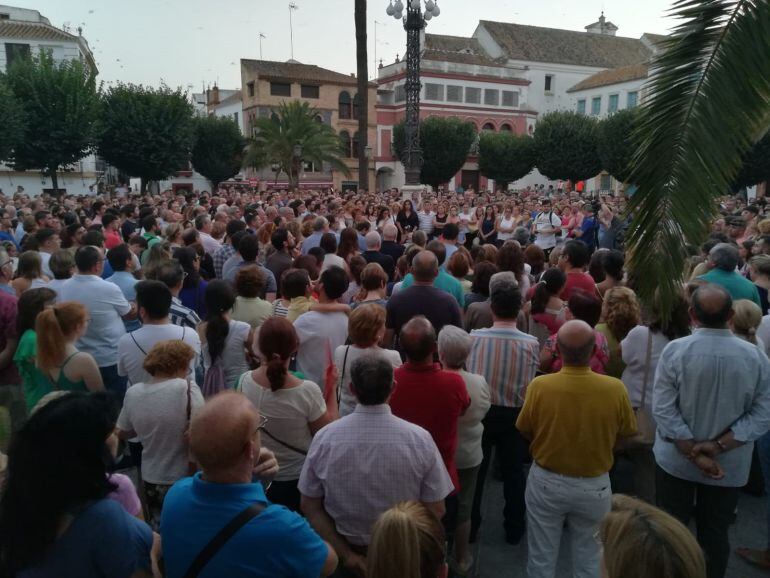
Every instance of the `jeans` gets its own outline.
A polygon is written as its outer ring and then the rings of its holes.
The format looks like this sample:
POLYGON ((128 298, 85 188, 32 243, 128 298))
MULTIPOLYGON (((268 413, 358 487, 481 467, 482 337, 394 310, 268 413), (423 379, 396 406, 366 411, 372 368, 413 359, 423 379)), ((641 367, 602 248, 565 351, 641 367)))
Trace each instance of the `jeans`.
POLYGON ((684 480, 671 475, 656 466, 656 497, 658 506, 667 511, 687 526, 694 514, 696 523, 696 537, 705 555, 708 578, 723 578, 726 571, 730 550, 728 531, 738 502, 739 488, 715 486, 684 480))
POLYGON ((601 549, 594 537, 601 521, 611 508, 612 492, 608 473, 597 477, 583 478, 567 476, 548 471, 533 463, 529 475, 526 491, 528 552, 527 578, 554 578, 562 534, 566 526, 571 543, 571 554, 574 578, 596 578, 600 572, 601 549))
POLYGON ((127 387, 127 376, 119 376, 117 370, 117 365, 98 367, 106 390, 113 393, 119 401, 122 407, 123 400, 127 387))
POLYGON ((493 447, 495 447, 501 468, 505 504, 503 509, 504 527, 508 540, 519 541, 525 530, 525 508, 524 497, 526 482, 524 472, 524 463, 528 456, 528 445, 515 426, 521 408, 492 406, 483 421, 484 429, 482 440, 483 460, 479 470, 471 517, 472 523, 471 535, 475 536, 481 522, 481 505, 485 480, 489 467, 493 447))
POLYGON ((761 437, 756 442, 756 446, 764 479, 767 525, 767 548, 770 552, 770 504, 767 503, 770 501, 770 431, 761 437))

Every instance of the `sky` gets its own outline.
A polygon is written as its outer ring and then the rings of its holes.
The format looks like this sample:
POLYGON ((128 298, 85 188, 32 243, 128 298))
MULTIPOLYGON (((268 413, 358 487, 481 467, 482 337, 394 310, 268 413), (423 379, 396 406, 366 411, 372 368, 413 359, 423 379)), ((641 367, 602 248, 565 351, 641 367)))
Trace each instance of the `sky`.
MULTIPOLYGON (((264 35, 261 49, 264 60, 285 61, 292 57, 289 0, 3 0, 15 6, 38 10, 56 26, 69 25, 73 32, 80 26, 95 55, 101 80, 108 84, 119 81, 156 86, 161 83, 199 92, 201 87, 218 83, 220 88, 240 88, 240 58, 260 59, 260 33, 264 35)), ((665 15, 673 0, 584 0, 580 2, 573 0, 438 0, 442 14, 427 25, 428 33, 470 36, 481 19, 583 31, 584 26, 596 21, 603 9, 608 20, 619 27, 618 36, 638 37, 645 32, 664 34, 675 23, 665 15)), ((298 9, 291 11, 294 59, 349 74, 356 72, 356 57, 353 0, 292 0, 298 9)), ((389 0, 368 0, 367 29, 370 79, 375 77, 375 57, 389 63, 405 51, 405 32, 401 23, 384 13, 389 0)))

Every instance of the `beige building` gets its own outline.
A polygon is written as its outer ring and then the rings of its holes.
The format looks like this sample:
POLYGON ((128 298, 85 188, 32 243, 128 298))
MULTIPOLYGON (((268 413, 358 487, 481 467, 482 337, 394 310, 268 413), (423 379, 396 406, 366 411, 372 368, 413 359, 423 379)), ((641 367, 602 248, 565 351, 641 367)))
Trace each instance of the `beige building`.
MULTIPOLYGON (((357 80, 354 75, 347 75, 312 65, 301 64, 295 61, 281 62, 241 59, 241 94, 243 106, 243 128, 247 135, 253 134, 254 121, 258 118, 270 116, 281 103, 288 100, 306 101, 317 110, 319 121, 331 126, 340 137, 350 174, 346 176, 328 166, 319 167, 307 162, 300 177, 300 186, 317 188, 333 186, 338 189, 358 187, 358 115, 357 80)), ((368 143, 371 148, 375 142, 377 130, 375 108, 377 96, 376 83, 369 83, 368 106, 368 143)), ((275 175, 268 166, 258 177, 264 184, 263 188, 287 186, 286 175, 275 175)), ((374 159, 369 159, 369 190, 373 189, 375 180, 374 159)))

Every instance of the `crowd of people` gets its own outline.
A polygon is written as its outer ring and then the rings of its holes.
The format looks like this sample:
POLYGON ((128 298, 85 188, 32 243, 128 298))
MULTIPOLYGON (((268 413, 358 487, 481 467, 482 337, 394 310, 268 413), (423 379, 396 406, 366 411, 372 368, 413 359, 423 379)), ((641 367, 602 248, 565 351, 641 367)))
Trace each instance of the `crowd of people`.
MULTIPOLYGON (((526 540, 528 578, 555 578, 563 535, 571 546, 571 574, 577 578, 723 578, 731 552, 727 533, 754 459, 759 462, 770 489, 770 315, 770 222, 763 202, 726 196, 701 247, 693 247, 674 306, 664 310, 659 299, 643 307, 625 270, 626 198, 607 194, 594 199, 560 191, 430 193, 236 190, 224 188, 212 193, 111 194, 94 197, 0 197, 0 543, 0 576, 172 576, 324 576, 384 578, 432 578, 475 575, 473 545, 481 533, 499 532, 511 546, 526 540), (484 491, 493 475, 503 480, 502 529, 483 523, 484 491)), ((748 562, 769 569, 770 549, 741 546, 736 553, 748 562)))

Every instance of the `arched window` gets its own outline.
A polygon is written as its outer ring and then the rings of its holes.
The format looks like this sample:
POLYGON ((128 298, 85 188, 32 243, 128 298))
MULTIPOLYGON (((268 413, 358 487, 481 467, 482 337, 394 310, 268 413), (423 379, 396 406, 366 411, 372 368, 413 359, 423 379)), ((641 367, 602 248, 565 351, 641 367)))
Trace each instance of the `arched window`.
POLYGON ((351 141, 349 133, 346 131, 341 131, 339 134, 340 143, 343 153, 343 158, 351 158, 351 141))
POLYGON ((484 124, 482 128, 482 132, 495 132, 495 129, 493 124, 488 122, 484 124))
POLYGON ((340 93, 338 102, 339 108, 339 119, 350 119, 352 111, 351 110, 351 98, 347 90, 340 93))
POLYGON ((277 124, 281 123, 280 122, 280 118, 279 117, 276 113, 272 113, 270 117, 271 121, 277 124))
POLYGON ((321 115, 319 114, 314 117, 314 119, 317 123, 322 124, 323 124, 323 119, 321 115))
POLYGON ((502 132, 512 132, 512 128, 510 124, 506 123, 505 123, 501 125, 500 130, 502 132))
POLYGON ((360 99, 359 94, 356 94, 353 99, 353 112, 352 116, 354 120, 359 118, 360 110, 360 99))
POLYGON ((359 133, 355 132, 352 139, 351 148, 352 157, 357 159, 359 156, 359 150, 358 152, 359 144, 359 133))

